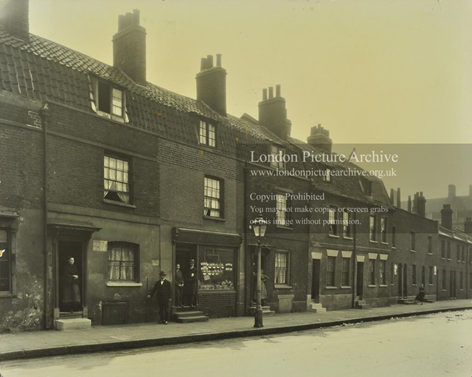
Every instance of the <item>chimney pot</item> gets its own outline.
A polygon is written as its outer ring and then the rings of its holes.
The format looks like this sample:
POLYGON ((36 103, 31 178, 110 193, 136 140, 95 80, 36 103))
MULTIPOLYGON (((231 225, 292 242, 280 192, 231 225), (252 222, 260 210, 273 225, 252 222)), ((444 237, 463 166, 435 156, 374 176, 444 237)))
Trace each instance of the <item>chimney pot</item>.
POLYGON ((269 87, 269 99, 273 98, 273 87, 269 87))
POLYGON ((134 24, 139 25, 140 25, 140 10, 136 9, 134 9, 133 12, 133 18, 134 24))
POLYGON ((409 195, 408 198, 408 212, 411 212, 412 210, 412 204, 411 195, 409 195))
POLYGON ((281 95, 281 85, 276 85, 276 97, 280 97, 281 95))
POLYGON ((263 90, 263 100, 267 100, 268 98, 267 94, 267 90, 265 87, 263 90))
POLYGON ((134 18, 132 13, 131 12, 127 12, 125 15, 125 28, 131 26, 133 23, 133 18, 134 18))
POLYGON ((208 55, 207 58, 208 67, 207 67, 208 69, 213 68, 213 57, 212 55, 208 55))
POLYGON ((217 67, 221 67, 222 65, 222 54, 216 54, 216 63, 217 67))

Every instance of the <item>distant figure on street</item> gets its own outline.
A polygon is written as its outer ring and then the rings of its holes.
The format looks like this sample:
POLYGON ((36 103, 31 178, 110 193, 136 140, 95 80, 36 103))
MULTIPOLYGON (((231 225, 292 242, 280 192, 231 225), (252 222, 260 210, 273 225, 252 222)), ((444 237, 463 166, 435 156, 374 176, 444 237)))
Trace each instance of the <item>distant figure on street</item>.
POLYGON ((198 277, 197 270, 195 266, 195 262, 193 258, 190 261, 190 266, 186 281, 186 282, 189 286, 190 302, 190 306, 194 308, 197 304, 198 277))
MULTIPOLYGON (((261 302, 262 306, 264 306, 266 302, 268 295, 267 291, 266 282, 270 280, 269 276, 268 276, 264 274, 264 270, 261 269, 261 302)), ((254 288, 254 300, 257 304, 257 273, 254 273, 254 278, 255 283, 254 288)))
POLYGON ((160 273, 160 280, 157 281, 150 295, 148 295, 148 299, 156 295, 157 300, 159 309, 160 323, 167 324, 169 319, 169 306, 171 299, 171 284, 166 278, 166 274, 163 270, 160 273))
POLYGON ((424 301, 425 295, 425 289, 423 283, 419 289, 419 292, 417 296, 415 298, 415 304, 418 301, 420 301, 422 306, 424 301))
POLYGON ((181 307, 183 307, 183 301, 182 303, 183 298, 184 280, 183 274, 180 268, 180 264, 177 264, 176 267, 175 276, 174 281, 175 279, 176 291, 176 301, 175 305, 181 307))
POLYGON ((68 311, 73 312, 74 307, 80 306, 81 300, 80 292, 79 287, 79 273, 77 268, 74 264, 75 260, 73 257, 67 256, 67 262, 63 269, 63 293, 62 300, 63 308, 68 311))

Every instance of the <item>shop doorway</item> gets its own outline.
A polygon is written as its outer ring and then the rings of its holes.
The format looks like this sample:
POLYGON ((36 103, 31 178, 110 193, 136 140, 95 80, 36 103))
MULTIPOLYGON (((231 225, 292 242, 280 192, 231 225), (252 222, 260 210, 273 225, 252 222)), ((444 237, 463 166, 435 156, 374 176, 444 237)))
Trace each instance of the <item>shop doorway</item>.
POLYGON ((84 248, 83 242, 77 241, 59 241, 58 266, 59 288, 59 308, 61 313, 82 312, 84 304, 84 286, 86 277, 84 273, 84 258, 83 254, 84 248), (71 280, 71 271, 77 271, 78 278, 71 280), (73 258, 74 262, 71 268, 69 262, 69 258, 73 258))
POLYGON ((357 280, 356 293, 357 299, 362 299, 363 295, 364 279, 364 263, 362 262, 357 262, 357 280))
POLYGON ((312 294, 311 296, 315 303, 319 303, 320 301, 320 262, 322 262, 318 259, 313 259, 313 263, 312 282, 312 294))
MULTIPOLYGON (((197 249, 197 245, 187 245, 177 244, 176 251, 176 265, 179 264, 185 280, 187 280, 189 276, 190 262, 193 258, 198 271, 197 249)), ((189 307, 192 303, 190 302, 192 297, 191 286, 185 283, 183 293, 183 304, 189 307)), ((174 268, 175 271, 175 265, 174 268)))

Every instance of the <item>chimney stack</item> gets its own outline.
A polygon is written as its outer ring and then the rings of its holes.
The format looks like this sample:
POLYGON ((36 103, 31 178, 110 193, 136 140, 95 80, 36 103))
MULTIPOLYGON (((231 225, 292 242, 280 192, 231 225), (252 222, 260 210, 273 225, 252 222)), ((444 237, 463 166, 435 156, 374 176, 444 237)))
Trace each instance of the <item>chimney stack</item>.
POLYGON ((426 215, 426 200, 424 196, 423 197, 423 192, 420 192, 416 200, 417 204, 416 205, 417 214, 420 216, 425 217, 426 215))
POLYGON ((453 211, 450 204, 445 204, 444 203, 443 208, 441 211, 441 225, 446 228, 450 230, 452 230, 452 223, 453 211))
POLYGON ((263 99, 259 104, 259 122, 261 126, 264 126, 283 140, 287 140, 287 137, 290 136, 291 127, 291 123, 287 118, 286 101, 281 95, 281 85, 276 85, 276 95, 274 98, 274 88, 269 86, 269 94, 267 99, 267 90, 263 88, 263 99))
POLYGON ((202 58, 201 68, 200 72, 196 75, 197 87, 197 100, 204 102, 211 108, 223 116, 227 116, 226 103, 226 78, 227 72, 222 66, 222 58, 221 54, 216 54, 216 66, 213 66, 213 56, 209 54, 206 58, 202 58))
POLYGON ((455 198, 456 196, 456 186, 452 184, 451 183, 448 187, 448 199, 451 200, 455 198))
POLYGON ((408 198, 408 212, 412 212, 412 206, 411 195, 409 195, 408 198))
POLYGON ((118 21, 118 31, 113 37, 113 62, 114 67, 121 68, 125 74, 129 76, 132 80, 141 85, 147 85, 146 74, 146 29, 140 26, 140 11, 136 9, 131 13, 126 13, 126 15, 120 15, 118 21))
POLYGON ((0 23, 6 31, 14 37, 22 40, 26 43, 29 43, 29 0, 7 0, 2 4, 0 11, 0 23))
POLYGON ((325 129, 319 123, 318 126, 311 127, 311 131, 310 135, 307 139, 308 144, 318 148, 329 154, 332 152, 332 141, 329 137, 329 130, 325 129))
POLYGON ((399 208, 401 208, 401 191, 399 187, 397 190, 397 203, 396 207, 399 208))
POLYGON ((464 223, 464 231, 467 235, 472 236, 472 217, 467 217, 464 223))

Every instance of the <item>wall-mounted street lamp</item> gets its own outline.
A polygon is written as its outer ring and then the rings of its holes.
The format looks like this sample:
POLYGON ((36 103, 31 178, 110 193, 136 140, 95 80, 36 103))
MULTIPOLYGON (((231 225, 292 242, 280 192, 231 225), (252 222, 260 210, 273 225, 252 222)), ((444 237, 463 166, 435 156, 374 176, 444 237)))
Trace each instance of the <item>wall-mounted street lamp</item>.
POLYGON ((254 328, 263 328, 263 317, 261 299, 261 289, 262 285, 261 276, 261 248, 262 250, 261 241, 262 237, 264 237, 267 227, 267 221, 261 216, 263 215, 259 213, 258 217, 251 222, 250 228, 252 228, 254 232, 255 237, 257 237, 257 251, 258 255, 257 268, 257 283, 256 296, 257 304, 255 314, 255 321, 254 328))

